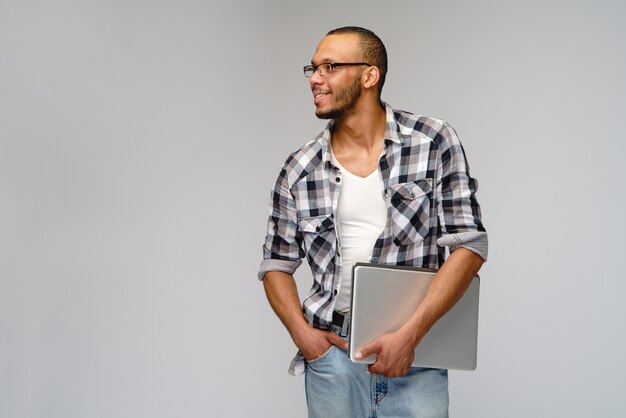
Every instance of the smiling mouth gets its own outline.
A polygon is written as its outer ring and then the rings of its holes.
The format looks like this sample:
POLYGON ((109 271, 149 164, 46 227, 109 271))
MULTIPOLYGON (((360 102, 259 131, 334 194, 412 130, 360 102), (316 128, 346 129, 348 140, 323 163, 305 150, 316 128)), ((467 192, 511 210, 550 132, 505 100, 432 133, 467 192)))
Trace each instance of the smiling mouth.
POLYGON ((316 99, 327 95, 330 93, 327 92, 322 92, 324 93, 320 93, 314 94, 314 98, 316 99))

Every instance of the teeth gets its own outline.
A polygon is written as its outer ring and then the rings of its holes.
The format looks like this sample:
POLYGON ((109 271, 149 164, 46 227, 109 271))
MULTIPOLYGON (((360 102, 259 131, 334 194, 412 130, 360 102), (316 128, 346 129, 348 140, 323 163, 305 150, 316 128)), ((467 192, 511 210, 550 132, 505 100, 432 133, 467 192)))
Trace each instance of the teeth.
POLYGON ((317 98, 327 95, 327 93, 319 93, 321 94, 317 94, 316 93, 315 98, 317 98))

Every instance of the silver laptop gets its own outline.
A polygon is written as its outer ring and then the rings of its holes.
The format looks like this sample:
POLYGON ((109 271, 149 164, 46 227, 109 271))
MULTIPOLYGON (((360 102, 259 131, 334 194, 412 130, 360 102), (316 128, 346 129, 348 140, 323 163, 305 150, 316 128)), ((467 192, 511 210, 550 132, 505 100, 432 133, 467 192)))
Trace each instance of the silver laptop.
MULTIPOLYGON (((372 364, 375 360, 375 355, 359 360, 354 357, 359 350, 379 336, 399 329, 413 314, 424 297, 435 274, 435 270, 380 265, 367 263, 357 263, 353 266, 349 346, 351 362, 372 364)), ((466 370, 476 369, 479 289, 479 277, 476 276, 465 293, 456 305, 435 323, 416 348, 412 366, 466 370)))

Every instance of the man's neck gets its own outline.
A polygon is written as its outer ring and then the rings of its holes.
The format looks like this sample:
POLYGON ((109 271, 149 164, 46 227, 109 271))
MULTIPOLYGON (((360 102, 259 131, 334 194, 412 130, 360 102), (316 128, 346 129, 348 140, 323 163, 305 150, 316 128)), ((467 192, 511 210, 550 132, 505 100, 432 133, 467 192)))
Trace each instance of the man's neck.
POLYGON ((332 143, 333 151, 338 154, 342 154, 345 152, 355 151, 360 152, 380 149, 384 139, 384 134, 386 123, 386 113, 384 108, 378 103, 363 104, 359 103, 357 107, 340 119, 336 119, 332 139, 332 143))
POLYGON ((384 148, 384 136, 386 121, 386 112, 377 101, 370 108, 357 106, 350 113, 335 121, 335 128, 331 140, 332 150, 337 160, 346 170, 360 177, 366 177, 378 168, 381 153, 384 148))

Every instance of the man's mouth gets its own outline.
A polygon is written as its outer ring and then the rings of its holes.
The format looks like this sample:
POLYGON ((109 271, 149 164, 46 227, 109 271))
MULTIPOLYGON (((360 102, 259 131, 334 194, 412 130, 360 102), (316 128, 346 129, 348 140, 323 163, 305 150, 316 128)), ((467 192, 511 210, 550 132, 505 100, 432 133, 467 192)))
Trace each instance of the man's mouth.
POLYGON ((328 92, 316 92, 318 93, 314 93, 314 97, 315 99, 325 96, 329 94, 328 92))

